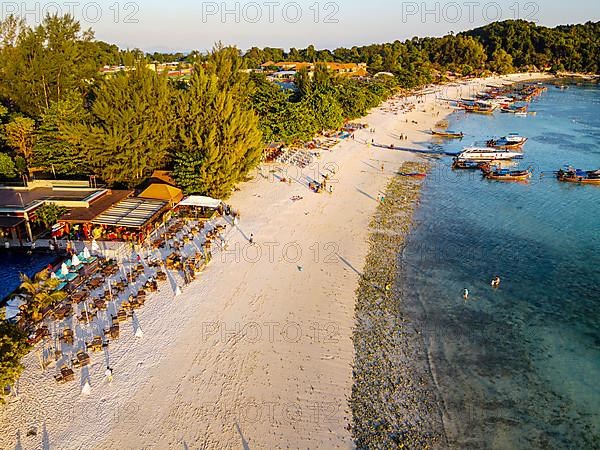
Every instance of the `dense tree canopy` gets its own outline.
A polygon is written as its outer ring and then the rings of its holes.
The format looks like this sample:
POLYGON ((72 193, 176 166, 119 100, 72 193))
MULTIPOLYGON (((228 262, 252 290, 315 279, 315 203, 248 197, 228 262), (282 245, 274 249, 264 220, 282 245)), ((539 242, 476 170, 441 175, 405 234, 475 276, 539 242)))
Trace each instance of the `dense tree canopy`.
POLYGON ((176 108, 177 123, 174 156, 174 177, 186 193, 203 194, 219 198, 228 197, 235 185, 255 166, 259 163, 262 153, 262 136, 258 126, 258 117, 252 109, 247 107, 242 100, 246 98, 249 82, 247 74, 239 71, 240 58, 229 50, 221 48, 214 51, 207 69, 200 66, 196 66, 188 87, 179 93, 176 108))
POLYGON ((172 89, 165 76, 138 65, 134 71, 119 74, 102 80, 93 94, 95 98, 91 106, 88 120, 69 125, 64 132, 69 145, 81 148, 92 170, 106 180, 133 186, 137 185, 147 177, 156 169, 164 167, 168 160, 168 151, 172 144, 173 134, 173 126, 172 89))
MULTIPOLYGON (((600 57, 600 22, 550 28, 539 26, 534 23, 521 20, 507 20, 455 35, 448 35, 441 38, 416 38, 384 44, 375 44, 363 47, 339 48, 332 52, 315 50, 314 45, 302 50, 292 48, 287 54, 283 49, 264 49, 252 48, 244 56, 251 68, 268 61, 296 61, 303 62, 326 61, 368 63, 370 73, 385 71, 395 74, 402 87, 412 87, 427 83, 434 79, 434 71, 452 70, 466 75, 495 67, 494 52, 502 48, 513 59, 515 69, 527 69, 534 66, 540 68, 551 67, 555 70, 598 73, 600 57)), ((501 68, 507 69, 506 57, 501 68)))
POLYGON ((139 50, 121 50, 117 46, 95 40, 91 30, 84 30, 71 16, 48 16, 34 28, 12 15, 0 21, 0 129, 3 177, 15 176, 42 170, 57 176, 98 176, 110 185, 136 186, 157 169, 173 169, 178 182, 188 192, 227 195, 235 184, 259 161, 261 143, 277 142, 294 143, 310 140, 319 130, 340 128, 344 121, 361 117, 399 88, 414 88, 445 79, 449 72, 465 75, 480 74, 489 70, 502 74, 524 69, 545 68, 598 73, 600 57, 600 22, 548 28, 524 21, 503 21, 467 32, 436 38, 425 37, 368 46, 322 50, 311 45, 304 49, 252 48, 243 54, 238 49, 218 44, 211 53, 156 53, 145 55, 139 50), (302 69, 296 76, 296 90, 283 90, 260 74, 248 75, 246 68, 258 68, 262 63, 286 61, 317 63, 314 73, 302 69), (365 63, 371 75, 388 71, 392 76, 353 79, 334 76, 322 62, 365 63), (191 80, 172 80, 147 68, 147 62, 193 63, 195 68, 191 80), (102 76, 99 69, 106 65, 123 65, 128 69, 102 76))
POLYGON ((21 359, 26 355, 30 348, 26 341, 27 334, 17 326, 0 319, 0 404, 3 400, 4 388, 14 384, 24 369, 21 363, 21 359))

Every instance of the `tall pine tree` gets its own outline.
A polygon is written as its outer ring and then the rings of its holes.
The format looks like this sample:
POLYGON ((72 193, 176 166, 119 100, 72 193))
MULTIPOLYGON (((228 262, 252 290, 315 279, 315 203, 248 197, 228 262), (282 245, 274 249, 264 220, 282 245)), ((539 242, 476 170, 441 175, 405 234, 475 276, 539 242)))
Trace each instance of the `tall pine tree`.
POLYGON ((168 160, 168 151, 171 145, 174 132, 173 103, 173 91, 164 75, 157 74, 140 64, 133 71, 118 74, 103 81, 95 93, 95 100, 92 104, 89 123, 68 126, 65 132, 70 143, 81 147, 87 156, 89 165, 94 172, 110 183, 120 183, 135 187, 155 170, 164 167, 168 160))
POLYGON ((228 61, 228 58, 240 58, 229 49, 217 49, 206 69, 197 64, 187 89, 181 92, 177 103, 176 114, 178 118, 176 145, 174 152, 175 178, 186 193, 208 195, 218 198, 225 198, 229 196, 237 182, 241 181, 249 171, 259 163, 262 153, 262 136, 259 130, 257 114, 248 108, 246 94, 250 78, 238 70, 231 70, 238 65, 235 61, 228 61))

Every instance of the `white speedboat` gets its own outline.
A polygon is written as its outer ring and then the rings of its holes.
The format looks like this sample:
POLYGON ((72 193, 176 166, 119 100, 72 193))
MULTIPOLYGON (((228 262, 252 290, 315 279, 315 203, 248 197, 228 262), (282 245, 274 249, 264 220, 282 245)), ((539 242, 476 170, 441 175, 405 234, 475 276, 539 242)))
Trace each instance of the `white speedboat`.
POLYGON ((458 160, 483 161, 506 160, 518 159, 522 158, 523 154, 519 152, 515 152, 507 150, 482 147, 472 147, 470 148, 465 148, 458 156, 458 160))

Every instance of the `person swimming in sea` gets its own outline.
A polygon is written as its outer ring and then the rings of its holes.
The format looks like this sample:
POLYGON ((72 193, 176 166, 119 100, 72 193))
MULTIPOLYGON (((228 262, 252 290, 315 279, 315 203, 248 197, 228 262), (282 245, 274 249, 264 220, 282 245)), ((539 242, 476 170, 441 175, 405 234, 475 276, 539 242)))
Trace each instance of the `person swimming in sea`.
POLYGON ((496 289, 500 287, 501 281, 500 277, 498 276, 496 276, 491 282, 491 286, 496 289))
POLYGON ((468 300, 469 296, 469 291, 466 287, 463 291, 463 298, 466 300, 468 300))

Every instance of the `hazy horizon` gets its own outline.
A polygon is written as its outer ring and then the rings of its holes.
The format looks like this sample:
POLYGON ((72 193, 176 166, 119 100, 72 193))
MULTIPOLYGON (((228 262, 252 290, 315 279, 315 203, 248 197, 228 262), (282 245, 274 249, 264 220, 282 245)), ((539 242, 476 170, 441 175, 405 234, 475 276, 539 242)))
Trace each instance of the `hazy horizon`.
POLYGON ((46 13, 72 13, 81 23, 83 28, 93 28, 97 39, 117 45, 121 48, 139 48, 146 52, 188 52, 192 50, 208 50, 218 41, 246 50, 252 47, 304 48, 311 44, 319 49, 358 46, 409 39, 415 36, 441 36, 479 27, 498 20, 526 19, 548 27, 600 20, 600 4, 591 5, 581 0, 574 0, 568 3, 554 1, 543 3, 500 0, 495 2, 448 1, 436 2, 395 2, 388 0, 373 0, 366 5, 356 0, 317 3, 313 0, 283 1, 205 2, 195 3, 190 0, 173 1, 167 5, 157 0, 118 3, 113 0, 87 1, 2 2, 2 19, 12 13, 22 16, 32 25, 37 24, 46 13))

